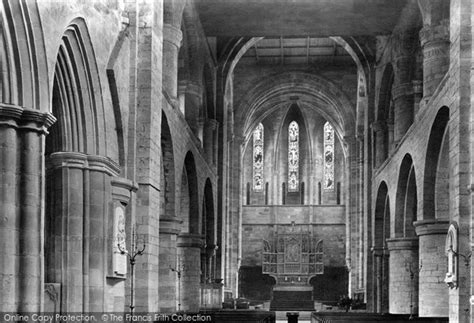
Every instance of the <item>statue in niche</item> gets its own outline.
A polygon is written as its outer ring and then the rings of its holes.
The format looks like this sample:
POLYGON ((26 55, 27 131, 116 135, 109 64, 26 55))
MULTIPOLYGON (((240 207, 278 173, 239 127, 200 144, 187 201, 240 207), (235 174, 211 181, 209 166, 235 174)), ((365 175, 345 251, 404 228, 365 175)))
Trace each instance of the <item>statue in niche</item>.
POLYGON ((452 223, 449 228, 448 233, 446 239, 446 254, 448 258, 448 262, 447 271, 445 278, 445 283, 451 288, 456 288, 458 285, 457 277, 458 259, 457 227, 452 223))

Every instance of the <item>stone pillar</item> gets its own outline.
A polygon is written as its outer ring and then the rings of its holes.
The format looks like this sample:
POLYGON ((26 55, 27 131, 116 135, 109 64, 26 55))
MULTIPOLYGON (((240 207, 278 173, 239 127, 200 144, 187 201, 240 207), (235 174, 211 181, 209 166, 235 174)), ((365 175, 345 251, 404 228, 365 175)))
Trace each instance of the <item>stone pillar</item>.
POLYGON ((416 59, 415 56, 416 33, 412 30, 404 30, 392 35, 392 50, 394 73, 394 81, 392 89, 392 95, 394 106, 394 143, 396 147, 413 121, 413 87, 411 81, 413 70, 413 61, 416 59))
POLYGON ((189 81, 186 82, 185 97, 185 118, 188 124, 195 135, 202 142, 202 131, 204 124, 201 119, 201 112, 203 97, 203 89, 201 85, 195 82, 189 81))
POLYGON ((160 312, 167 313, 172 313, 177 311, 177 288, 178 278, 175 270, 178 269, 177 238, 180 228, 181 221, 176 216, 162 215, 160 218, 160 244, 159 248, 160 252, 159 257, 159 278, 160 286, 159 290, 160 312))
POLYGON ((437 25, 425 25, 421 30, 419 34, 423 53, 423 91, 424 99, 428 100, 432 95, 449 68, 450 43, 449 38, 449 21, 446 20, 437 25))
POLYGON ((375 296, 373 300, 373 308, 374 312, 381 313, 388 313, 389 309, 389 294, 388 285, 389 283, 388 278, 389 264, 388 266, 389 259, 389 255, 386 248, 372 248, 373 261, 374 287, 375 296))
POLYGON ((412 80, 413 88, 413 101, 414 106, 413 111, 413 120, 415 120, 419 110, 421 100, 423 96, 423 82, 418 80, 414 80, 413 82, 412 80))
POLYGON ((447 220, 436 220, 424 220, 415 222, 416 233, 419 237, 419 256, 421 269, 419 275, 419 317, 447 317, 449 312, 448 295, 448 289, 444 282, 446 271, 447 273, 447 258, 445 254, 445 244, 449 223, 447 220))
POLYGON ((163 29, 163 88, 172 100, 177 100, 178 88, 178 56, 181 45, 182 37, 181 26, 182 14, 186 1, 180 0, 165 0, 163 6, 163 22, 164 20, 163 29))
POLYGON ((137 58, 136 71, 137 77, 136 98, 139 98, 139 106, 136 118, 137 128, 135 133, 136 159, 133 164, 135 168, 129 173, 134 175, 139 188, 136 197, 135 217, 137 240, 146 244, 146 249, 143 255, 137 258, 135 276, 135 312, 157 312, 159 307, 159 281, 159 226, 161 198, 160 189, 162 154, 160 142, 161 134, 163 94, 164 87, 162 80, 163 75, 178 72, 163 67, 163 56, 162 45, 167 47, 167 42, 163 42, 163 1, 141 0, 138 4, 139 11, 138 16, 137 58))
POLYGON ((392 91, 392 95, 394 102, 394 144, 397 145, 406 132, 413 122, 413 111, 414 107, 413 100, 413 87, 410 81, 409 83, 398 84, 394 84, 392 91))
POLYGON ((390 253, 389 294, 389 312, 393 314, 418 314, 418 274, 419 269, 418 252, 418 237, 413 238, 397 238, 387 239, 387 246, 390 253))
POLYGON ((385 160, 387 156, 386 151, 389 147, 385 147, 385 143, 388 138, 385 138, 386 134, 386 125, 385 121, 379 120, 372 123, 372 128, 375 134, 375 166, 376 168, 380 167, 385 160))
POLYGON ((394 141, 394 120, 392 119, 388 119, 386 123, 387 128, 388 140, 388 145, 389 153, 393 152, 394 148, 395 148, 394 141))
POLYGON ((204 129, 203 144, 205 157, 207 162, 211 165, 215 165, 216 158, 215 153, 215 149, 217 149, 217 144, 215 141, 215 132, 217 131, 218 123, 215 119, 207 119, 205 123, 204 129))
POLYGON ((107 255, 112 256, 113 245, 107 243, 111 237, 103 232, 108 232, 109 216, 110 212, 108 206, 112 196, 111 177, 117 175, 120 167, 105 157, 73 152, 57 152, 50 155, 47 160, 47 205, 45 226, 46 238, 45 248, 46 256, 46 283, 61 283, 61 311, 68 312, 78 312, 89 311, 100 312, 106 310, 106 284, 105 277, 113 274, 108 269, 109 260, 107 255))
POLYGON ((44 139, 48 129, 56 120, 51 114, 2 103, 0 109, 0 193, 2 197, 1 209, 0 234, 1 239, 0 250, 0 311, 17 312, 38 312, 42 310, 43 290, 43 236, 44 206, 43 202, 44 192, 43 186, 44 170, 43 155, 44 139))
POLYGON ((179 266, 178 268, 181 272, 181 276, 179 284, 180 294, 179 296, 181 305, 181 310, 188 312, 198 312, 200 305, 200 287, 201 267, 200 263, 201 249, 204 244, 201 235, 193 234, 180 234, 178 237, 178 260, 179 266))

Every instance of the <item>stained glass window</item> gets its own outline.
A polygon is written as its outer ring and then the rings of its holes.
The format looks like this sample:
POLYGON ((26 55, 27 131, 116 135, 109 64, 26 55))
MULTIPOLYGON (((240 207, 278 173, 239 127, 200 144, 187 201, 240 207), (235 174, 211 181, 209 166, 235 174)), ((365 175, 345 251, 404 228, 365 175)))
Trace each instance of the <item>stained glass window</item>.
POLYGON ((324 189, 329 190, 334 190, 334 130, 332 126, 327 121, 324 126, 324 189))
POLYGON ((299 128, 297 122, 292 121, 289 126, 288 131, 288 135, 289 140, 288 147, 288 191, 293 192, 298 191, 299 185, 299 128))
POLYGON ((263 151, 264 129, 263 125, 260 122, 255 129, 253 133, 253 187, 254 191, 263 191, 264 186, 263 183, 263 151))

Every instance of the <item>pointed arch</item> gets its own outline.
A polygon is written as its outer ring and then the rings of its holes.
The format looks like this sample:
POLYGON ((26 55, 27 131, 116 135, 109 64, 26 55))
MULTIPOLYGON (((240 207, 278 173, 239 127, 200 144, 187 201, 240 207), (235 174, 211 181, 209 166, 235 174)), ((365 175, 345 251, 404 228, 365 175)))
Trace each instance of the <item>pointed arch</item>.
POLYGON ((195 159, 191 151, 188 151, 185 158, 181 180, 181 199, 180 204, 181 208, 180 212, 183 223, 182 228, 182 232, 185 233, 198 234, 200 231, 200 217, 198 193, 198 183, 195 159))
POLYGON ((399 172, 396 196, 395 214, 394 237, 414 237, 415 233, 413 223, 417 218, 417 194, 415 170, 412 158, 410 154, 406 154, 402 161, 399 172))
POLYGON ((389 306, 389 263, 387 255, 388 254, 387 241, 391 236, 390 229, 391 222, 390 209, 390 198, 388 194, 388 188, 386 182, 381 182, 377 191, 375 206, 374 220, 373 237, 373 284, 374 288, 372 301, 373 301, 375 312, 382 313, 388 312, 389 306))
MULTIPOLYGON (((443 144, 446 147, 449 143, 448 136, 446 135, 449 121, 449 108, 445 107, 442 107, 437 114, 432 125, 426 152, 423 192, 423 220, 448 216, 445 211, 442 216, 437 211, 435 207, 437 196, 436 191, 440 189, 441 185, 438 180, 438 185, 436 185, 438 177, 443 176, 442 172, 446 172, 447 165, 449 162, 448 149, 442 149, 443 144), (439 166, 442 166, 441 173, 439 166)), ((440 196, 443 200, 447 198, 446 196, 442 197, 440 196)), ((449 183, 449 181, 444 181, 445 183, 449 183)), ((449 186, 447 191, 449 192, 449 186)))
POLYGON ((2 70, 0 77, 0 102, 24 107, 28 109, 33 109, 46 111, 49 106, 49 99, 47 75, 47 66, 43 35, 41 31, 41 22, 36 2, 23 0, 19 1, 0 1, 0 66, 2 70))
POLYGON ((51 128, 51 132, 47 139, 47 153, 58 151, 71 151, 97 155, 106 155, 106 146, 105 117, 98 71, 94 53, 85 21, 81 18, 75 18, 67 28, 62 38, 58 52, 52 90, 52 112, 58 119, 57 124, 51 128))
POLYGON ((176 217, 175 198, 175 165, 173 148, 174 149, 173 141, 166 114, 162 112, 161 140, 162 160, 162 182, 161 186, 162 208, 164 212, 160 214, 160 218, 167 217, 176 217))

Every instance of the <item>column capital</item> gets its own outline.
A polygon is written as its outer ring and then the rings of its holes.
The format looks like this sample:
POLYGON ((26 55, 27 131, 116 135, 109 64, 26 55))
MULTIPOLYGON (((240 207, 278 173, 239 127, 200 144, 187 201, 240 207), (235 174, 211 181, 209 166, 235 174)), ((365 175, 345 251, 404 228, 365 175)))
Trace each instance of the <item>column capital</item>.
POLYGON ((416 94, 422 94, 423 92, 423 81, 419 80, 413 80, 412 83, 413 89, 413 93, 416 94))
POLYGON ((199 98, 200 99, 202 99, 203 93, 203 87, 200 83, 189 80, 184 81, 186 82, 180 82, 180 85, 184 85, 184 91, 186 94, 190 94, 199 98))
POLYGON ((166 215, 162 215, 161 217, 160 215, 160 230, 159 228, 160 234, 164 233, 165 234, 178 235, 181 229, 180 226, 183 221, 179 218, 175 216, 166 215))
POLYGON ((408 82, 406 83, 398 84, 394 84, 392 88, 392 96, 393 100, 396 100, 401 97, 407 96, 413 94, 413 84, 412 82, 408 82))
POLYGON ((202 235, 198 234, 183 233, 178 235, 178 237, 177 246, 183 248, 183 247, 194 248, 202 248, 204 245, 204 243, 202 235))
POLYGON ((136 192, 138 189, 138 185, 132 181, 128 179, 120 177, 113 177, 111 181, 112 191, 112 195, 114 199, 119 201, 127 205, 128 205, 130 200, 131 194, 132 192, 136 192))
POLYGON ((372 254, 376 257, 390 256, 389 255, 389 253, 388 253, 386 248, 382 247, 372 247, 371 250, 372 254))
POLYGON ((385 130, 387 126, 385 120, 378 120, 373 122, 372 122, 371 126, 374 132, 375 131, 377 133, 385 130))
POLYGON ((96 155, 88 155, 83 153, 75 152, 55 152, 47 157, 48 166, 48 170, 66 167, 67 168, 76 168, 85 169, 102 172, 112 176, 117 176, 120 171, 119 165, 107 157, 96 155))
POLYGON ((232 141, 237 144, 242 145, 244 143, 245 139, 245 137, 241 135, 234 134, 232 137, 232 141))
POLYGON ((420 30, 419 35, 422 48, 426 45, 430 43, 436 42, 440 42, 449 43, 449 21, 445 20, 440 23, 441 24, 435 25, 426 25, 420 30))
POLYGON ((48 134, 47 130, 51 125, 55 123, 56 119, 50 112, 44 112, 37 110, 29 109, 21 106, 8 104, 4 103, 0 103, 0 126, 6 126, 16 128, 27 129, 45 134, 48 134))
POLYGON ((178 49, 181 47, 181 43, 182 39, 183 38, 181 29, 169 24, 164 24, 163 27, 163 41, 166 41, 177 47, 178 49))
POLYGON ((449 226, 449 220, 444 220, 431 219, 427 220, 422 220, 414 222, 415 229, 418 236, 429 235, 447 234, 449 226))
POLYGON ((392 53, 395 60, 411 57, 415 49, 416 40, 417 36, 415 30, 414 29, 410 30, 406 30, 400 31, 393 33, 392 38, 392 53))
POLYGON ((207 119, 206 122, 206 127, 210 129, 211 130, 216 130, 218 128, 219 122, 217 120, 213 119, 207 119))
POLYGON ((417 250, 419 243, 418 237, 406 237, 402 238, 391 238, 386 240, 387 243, 387 247, 389 251, 400 250, 417 250))

